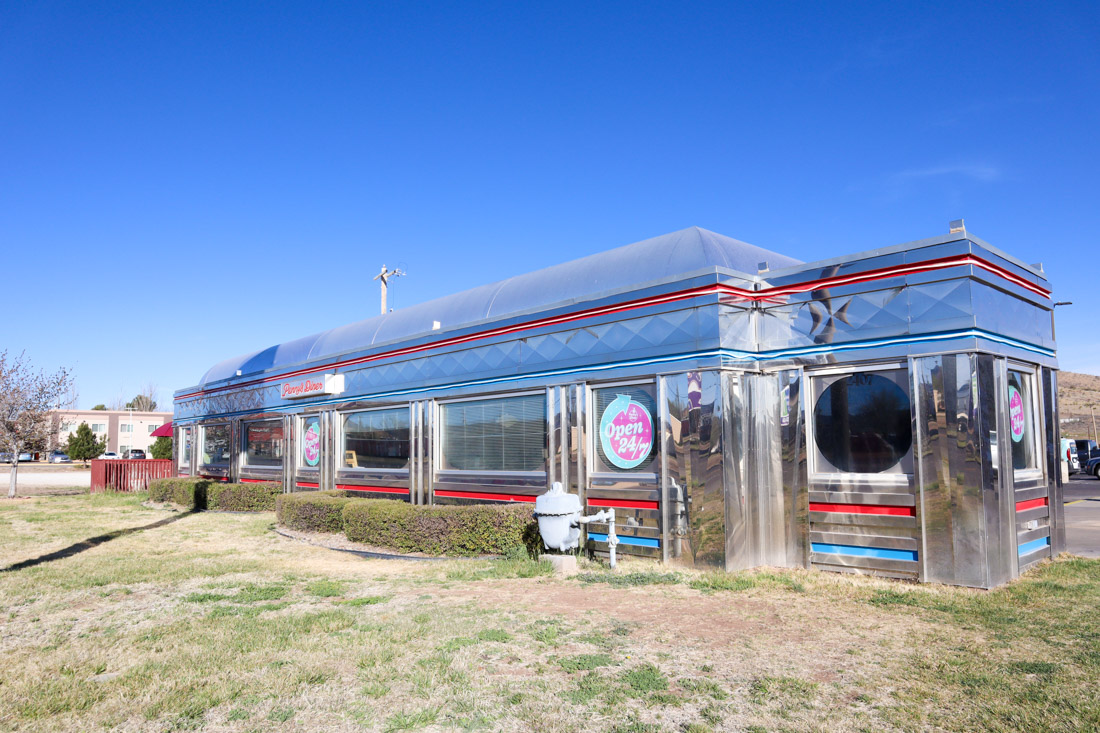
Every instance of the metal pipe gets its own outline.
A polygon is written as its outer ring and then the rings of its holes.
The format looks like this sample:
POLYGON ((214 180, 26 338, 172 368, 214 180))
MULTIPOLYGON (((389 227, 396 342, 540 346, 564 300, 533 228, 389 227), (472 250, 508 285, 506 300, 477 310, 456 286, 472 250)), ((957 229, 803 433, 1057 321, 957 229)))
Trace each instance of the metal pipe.
POLYGON ((607 542, 609 553, 609 564, 611 568, 616 568, 616 548, 618 541, 615 529, 615 512, 614 508, 609 508, 600 511, 593 515, 587 516, 582 516, 578 518, 578 524, 587 524, 593 522, 606 522, 608 525, 607 542))

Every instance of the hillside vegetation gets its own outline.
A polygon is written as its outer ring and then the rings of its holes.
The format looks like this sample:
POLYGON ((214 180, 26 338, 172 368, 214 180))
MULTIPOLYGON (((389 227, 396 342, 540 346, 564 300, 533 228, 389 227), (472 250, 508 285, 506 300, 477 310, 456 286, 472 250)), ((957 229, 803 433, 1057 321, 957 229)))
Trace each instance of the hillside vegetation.
POLYGON ((1087 438, 1096 436, 1093 418, 1093 410, 1096 414, 1097 424, 1100 424, 1100 376, 1063 371, 1058 374, 1058 396, 1062 435, 1071 438, 1087 438))

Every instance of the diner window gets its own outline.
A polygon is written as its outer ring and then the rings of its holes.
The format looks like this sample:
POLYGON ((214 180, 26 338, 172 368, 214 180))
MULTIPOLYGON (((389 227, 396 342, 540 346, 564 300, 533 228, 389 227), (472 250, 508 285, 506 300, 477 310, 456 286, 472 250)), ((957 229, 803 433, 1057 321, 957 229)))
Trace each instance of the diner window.
POLYGON ((190 464, 191 438, 191 429, 180 430, 181 446, 179 456, 179 465, 182 467, 188 467, 190 464))
POLYGON ((474 471, 545 471, 547 462, 546 395, 541 394, 447 403, 442 405, 442 469, 474 471))
POLYGON ((260 422, 246 423, 244 428, 245 438, 245 465, 253 467, 281 467, 284 454, 284 429, 281 419, 260 422))
POLYGON ((655 388, 652 384, 599 387, 593 390, 595 408, 593 416, 596 449, 593 453, 595 460, 594 470, 598 472, 621 473, 655 473, 658 454, 656 421, 657 417, 655 388))
POLYGON ((1037 445, 1037 425, 1035 405, 1034 376, 1029 373, 1009 369, 1008 374, 1008 403, 1013 469, 1018 471, 1040 468, 1037 445))
POLYGON ((203 457, 202 464, 209 466, 229 466, 231 454, 231 430, 230 425, 205 425, 202 430, 202 445, 203 457))
POLYGON ((912 469, 912 427, 907 369, 885 371, 867 371, 843 375, 820 377, 814 380, 813 432, 816 449, 816 472, 821 473, 910 473, 912 469))
POLYGON ((342 467, 354 469, 405 469, 409 466, 410 450, 410 416, 408 407, 346 414, 342 415, 342 467))
POLYGON ((300 468, 311 469, 317 469, 319 465, 321 456, 321 424, 319 416, 303 417, 300 422, 301 429, 300 450, 300 468))

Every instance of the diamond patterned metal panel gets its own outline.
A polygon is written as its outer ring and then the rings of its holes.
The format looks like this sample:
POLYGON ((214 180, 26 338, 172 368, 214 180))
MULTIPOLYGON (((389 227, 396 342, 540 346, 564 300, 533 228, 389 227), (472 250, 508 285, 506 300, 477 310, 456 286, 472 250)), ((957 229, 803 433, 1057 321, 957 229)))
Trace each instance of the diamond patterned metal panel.
POLYGON ((914 322, 949 320, 961 318, 973 318, 973 309, 971 303, 971 284, 969 280, 953 280, 912 286, 908 289, 910 304, 910 319, 914 322))

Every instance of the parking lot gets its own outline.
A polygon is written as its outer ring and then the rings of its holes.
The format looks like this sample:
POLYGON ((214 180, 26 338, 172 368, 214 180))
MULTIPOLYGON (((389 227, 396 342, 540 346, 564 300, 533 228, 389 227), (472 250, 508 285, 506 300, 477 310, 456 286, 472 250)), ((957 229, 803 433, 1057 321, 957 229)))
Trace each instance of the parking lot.
POLYGON ((1093 558, 1100 557, 1100 481, 1094 477, 1078 474, 1071 477, 1069 482, 1064 488, 1064 495, 1067 536, 1067 552, 1093 558))

